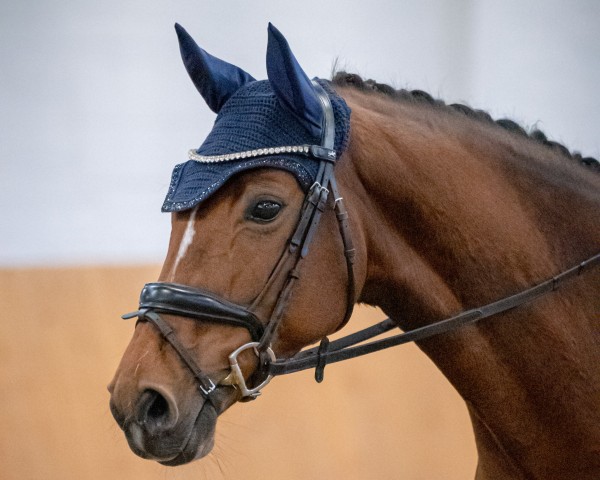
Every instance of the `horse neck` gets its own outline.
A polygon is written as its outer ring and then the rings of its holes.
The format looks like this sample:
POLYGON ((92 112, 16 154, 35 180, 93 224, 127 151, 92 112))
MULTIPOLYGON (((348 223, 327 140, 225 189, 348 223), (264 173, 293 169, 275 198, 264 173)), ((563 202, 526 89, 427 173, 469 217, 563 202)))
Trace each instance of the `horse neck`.
MULTIPOLYGON (((597 253, 600 230, 599 176, 566 162, 551 150, 492 126, 436 110, 345 92, 353 111, 353 133, 348 162, 341 172, 342 182, 355 193, 348 199, 367 259, 366 277, 359 301, 379 306, 405 329, 410 329, 498 299, 532 286, 597 253)), ((493 478, 537 478, 538 474, 550 478, 572 475, 571 464, 583 464, 578 478, 584 478, 591 461, 596 476, 600 467, 600 373, 600 331, 598 325, 600 275, 596 271, 534 304, 438 338, 428 340, 418 345, 437 365, 466 400, 473 419, 480 456, 481 479, 488 468, 493 478)))

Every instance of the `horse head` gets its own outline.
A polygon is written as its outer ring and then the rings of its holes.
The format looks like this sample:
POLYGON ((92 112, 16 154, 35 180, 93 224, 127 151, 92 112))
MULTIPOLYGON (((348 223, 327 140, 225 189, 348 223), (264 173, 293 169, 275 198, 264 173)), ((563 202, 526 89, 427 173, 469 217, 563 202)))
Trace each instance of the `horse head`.
POLYGON ((283 35, 270 24, 268 31, 267 64, 268 80, 258 81, 241 69, 215 57, 201 49, 181 26, 176 25, 183 63, 198 91, 217 116, 214 127, 200 148, 190 151, 190 160, 175 167, 163 211, 172 213, 172 230, 168 252, 158 282, 146 286, 141 296, 137 327, 109 388, 111 395, 111 409, 135 454, 169 465, 185 463, 208 454, 212 447, 217 416, 238 400, 257 396, 256 386, 266 382, 260 367, 264 356, 287 357, 341 327, 349 315, 355 290, 347 294, 349 267, 344 260, 344 244, 337 231, 329 182, 333 166, 347 145, 350 112, 344 101, 323 81, 311 81, 299 65, 283 35), (239 369, 232 373, 228 356, 242 346, 234 360, 239 369))

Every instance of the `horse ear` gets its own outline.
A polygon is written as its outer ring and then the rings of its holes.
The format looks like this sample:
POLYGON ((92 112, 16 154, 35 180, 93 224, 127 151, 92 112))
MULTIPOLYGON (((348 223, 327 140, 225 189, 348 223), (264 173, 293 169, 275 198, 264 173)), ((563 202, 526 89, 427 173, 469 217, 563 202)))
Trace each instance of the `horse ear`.
POLYGON ((267 72, 269 81, 281 104, 297 118, 313 136, 320 138, 322 130, 322 124, 323 114, 321 105, 310 80, 300 66, 292 52, 286 39, 270 22, 268 28, 267 65, 267 72))
POLYGON ((178 38, 183 63, 192 81, 213 112, 218 113, 226 101, 243 85, 255 80, 254 78, 243 70, 211 55, 199 47, 183 27, 176 23, 175 28, 178 38))

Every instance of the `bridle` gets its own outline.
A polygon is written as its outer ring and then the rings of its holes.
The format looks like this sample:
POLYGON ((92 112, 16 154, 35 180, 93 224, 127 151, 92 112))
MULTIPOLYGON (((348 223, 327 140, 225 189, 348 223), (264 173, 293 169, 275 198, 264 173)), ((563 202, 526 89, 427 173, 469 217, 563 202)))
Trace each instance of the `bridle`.
POLYGON ((334 149, 335 131, 335 120, 329 96, 317 82, 312 82, 324 113, 323 133, 320 145, 303 146, 297 153, 318 160, 319 168, 315 181, 305 197, 298 222, 288 244, 258 297, 249 307, 238 305, 207 291, 179 284, 158 282, 146 284, 141 293, 138 311, 123 315, 124 319, 136 318, 152 323, 178 354, 197 381, 200 392, 210 402, 218 385, 232 386, 240 390, 242 400, 255 399, 274 376, 315 368, 315 379, 322 382, 325 365, 360 356, 394 346, 414 341, 420 341, 440 334, 449 332, 532 301, 542 295, 556 290, 564 281, 579 275, 586 270, 600 265, 600 254, 595 255, 575 266, 535 286, 482 307, 466 311, 454 316, 411 331, 361 345, 357 345, 397 327, 398 323, 388 318, 373 326, 331 342, 325 336, 318 347, 302 351, 290 359, 278 360, 272 349, 272 341, 290 301, 291 292, 300 277, 301 265, 308 253, 323 212, 331 206, 331 194, 342 241, 347 269, 346 311, 338 329, 345 325, 352 313, 355 297, 355 283, 353 265, 355 252, 348 223, 348 215, 338 189, 334 173, 336 154, 334 149), (192 318, 201 321, 231 325, 248 329, 252 341, 239 347, 229 355, 230 373, 222 380, 216 383, 198 367, 197 363, 177 337, 171 327, 159 314, 169 314, 192 318), (253 387, 248 386, 237 360, 239 353, 251 349, 258 357, 258 368, 254 375, 260 381, 253 387), (273 288, 283 282, 283 286, 278 293, 268 321, 263 322, 253 313, 273 288))
POLYGON ((226 324, 247 328, 253 341, 241 346, 229 355, 231 373, 217 384, 234 386, 240 390, 242 398, 254 399, 273 376, 268 369, 276 360, 271 344, 278 327, 288 306, 294 286, 300 277, 301 265, 308 253, 323 212, 328 208, 331 193, 343 244, 348 276, 346 310, 339 329, 347 322, 352 313, 355 300, 355 285, 353 265, 355 252, 348 223, 348 216, 334 176, 334 165, 336 160, 335 143, 335 120, 332 106, 328 95, 318 82, 313 81, 313 86, 324 112, 321 145, 307 145, 294 148, 293 153, 307 156, 319 162, 319 167, 313 184, 306 194, 300 213, 299 220, 287 245, 261 292, 250 307, 234 304, 210 292, 183 285, 159 282, 146 284, 141 292, 138 310, 123 316, 124 320, 137 317, 141 321, 148 321, 153 324, 176 351, 197 380, 201 394, 209 400, 218 385, 202 371, 186 349, 181 343, 168 323, 161 317, 161 313, 177 315, 209 322, 226 324), (263 377, 262 381, 253 388, 248 387, 237 360, 238 354, 251 348, 259 358, 259 371, 254 375, 263 377), (278 293, 268 321, 263 324, 254 313, 258 307, 274 286, 281 284, 283 278, 283 286, 278 293))

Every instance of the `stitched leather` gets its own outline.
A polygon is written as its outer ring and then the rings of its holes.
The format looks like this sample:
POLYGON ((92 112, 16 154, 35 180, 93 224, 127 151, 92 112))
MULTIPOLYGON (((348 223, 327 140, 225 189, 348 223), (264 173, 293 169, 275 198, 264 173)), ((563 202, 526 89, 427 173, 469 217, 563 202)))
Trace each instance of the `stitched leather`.
POLYGON ((146 284, 141 293, 139 308, 153 310, 159 312, 188 317, 211 322, 223 323, 246 328, 249 332, 253 341, 257 341, 262 337, 264 328, 254 314, 243 307, 227 301, 209 292, 188 286, 171 283, 156 282, 146 284))

